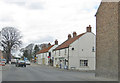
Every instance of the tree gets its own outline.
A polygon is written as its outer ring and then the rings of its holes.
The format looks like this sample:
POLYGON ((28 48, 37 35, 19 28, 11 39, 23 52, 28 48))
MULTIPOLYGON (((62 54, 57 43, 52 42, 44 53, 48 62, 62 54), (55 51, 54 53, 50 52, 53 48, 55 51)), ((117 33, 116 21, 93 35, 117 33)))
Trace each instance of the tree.
POLYGON ((23 54, 24 57, 28 57, 29 53, 28 55, 28 50, 25 50, 23 54))
POLYGON ((40 50, 38 46, 36 45, 35 44, 34 51, 34 56, 36 57, 37 52, 40 50))
POLYGON ((2 29, 1 34, 1 38, 2 36, 1 41, 1 45, 3 48, 5 55, 6 55, 7 63, 10 61, 12 56, 11 57, 11 52, 12 50, 17 48, 20 47, 21 43, 22 45, 21 39, 22 37, 19 30, 13 27, 6 27, 2 29))
POLYGON ((29 60, 33 59, 31 58, 33 57, 29 54, 28 50, 24 50, 23 55, 22 59, 23 57, 24 59, 24 57, 28 59, 29 60))

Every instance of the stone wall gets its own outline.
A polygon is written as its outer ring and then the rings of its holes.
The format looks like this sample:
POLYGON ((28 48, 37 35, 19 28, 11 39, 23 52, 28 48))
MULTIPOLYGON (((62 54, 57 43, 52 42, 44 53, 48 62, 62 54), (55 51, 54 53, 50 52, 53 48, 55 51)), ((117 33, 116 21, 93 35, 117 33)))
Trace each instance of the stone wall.
POLYGON ((102 2, 100 6, 96 15, 96 28, 97 26, 96 35, 96 62, 97 60, 96 65, 96 76, 106 77, 109 78, 113 78, 118 79, 118 3, 116 2, 102 2))

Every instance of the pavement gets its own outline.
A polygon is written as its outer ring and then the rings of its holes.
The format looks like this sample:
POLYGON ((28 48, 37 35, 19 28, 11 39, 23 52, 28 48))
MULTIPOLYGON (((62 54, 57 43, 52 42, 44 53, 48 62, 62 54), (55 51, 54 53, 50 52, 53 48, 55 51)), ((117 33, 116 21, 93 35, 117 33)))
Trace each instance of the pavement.
POLYGON ((76 71, 68 70, 58 69, 50 66, 40 65, 39 65, 32 63, 31 65, 27 65, 26 69, 25 67, 21 68, 23 67, 15 67, 15 65, 7 65, 2 67, 2 81, 117 81, 114 79, 101 78, 97 78, 96 79, 95 74, 94 72, 84 72, 76 71))

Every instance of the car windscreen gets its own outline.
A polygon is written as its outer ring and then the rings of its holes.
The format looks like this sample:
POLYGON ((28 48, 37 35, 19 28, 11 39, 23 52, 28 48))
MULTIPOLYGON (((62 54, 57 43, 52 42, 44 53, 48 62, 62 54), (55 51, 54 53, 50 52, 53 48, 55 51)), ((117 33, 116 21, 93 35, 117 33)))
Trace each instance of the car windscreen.
POLYGON ((3 61, 7 61, 4 59, 0 60, 3 61))

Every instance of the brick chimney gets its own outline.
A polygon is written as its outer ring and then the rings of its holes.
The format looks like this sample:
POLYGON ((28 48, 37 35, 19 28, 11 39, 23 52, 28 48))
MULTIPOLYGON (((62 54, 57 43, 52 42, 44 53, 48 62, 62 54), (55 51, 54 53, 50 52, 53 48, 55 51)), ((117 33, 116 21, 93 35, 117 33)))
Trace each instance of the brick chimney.
POLYGON ((77 33, 75 32, 73 32, 73 37, 77 36, 77 33))
POLYGON ((42 49, 46 48, 46 45, 44 43, 42 46, 42 49))
POLYGON ((91 28, 92 28, 90 24, 87 28, 87 32, 91 32, 91 28))
POLYGON ((58 40, 55 40, 55 45, 58 45, 58 40))
POLYGON ((70 39, 71 38, 71 34, 68 34, 68 39, 70 39))
POLYGON ((48 47, 51 46, 50 42, 49 44, 48 42, 48 47))

